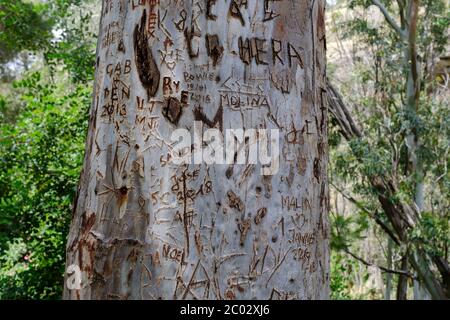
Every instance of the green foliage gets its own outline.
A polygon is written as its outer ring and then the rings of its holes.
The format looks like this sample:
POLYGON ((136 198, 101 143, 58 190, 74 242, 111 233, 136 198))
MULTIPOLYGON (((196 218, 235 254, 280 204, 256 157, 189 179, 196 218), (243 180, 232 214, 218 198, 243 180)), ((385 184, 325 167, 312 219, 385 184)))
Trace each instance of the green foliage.
MULTIPOLYGON (((351 113, 364 125, 364 139, 355 139, 344 145, 338 142, 344 142, 336 137, 335 124, 331 123, 331 143, 332 149, 331 164, 335 179, 346 183, 351 181, 354 192, 365 198, 366 205, 377 210, 377 195, 367 179, 374 176, 386 176, 394 179, 399 192, 391 200, 411 203, 415 193, 415 186, 419 178, 411 167, 406 138, 412 130, 419 138, 420 144, 416 153, 419 162, 425 174, 424 183, 430 186, 425 195, 431 206, 428 211, 436 213, 449 211, 450 205, 450 176, 447 169, 449 165, 450 117, 446 93, 439 93, 435 81, 429 75, 438 55, 444 54, 448 43, 448 29, 450 25, 449 5, 444 1, 426 0, 421 2, 421 8, 419 17, 417 45, 421 66, 422 88, 418 111, 406 108, 405 96, 407 73, 404 57, 405 46, 394 30, 385 22, 376 28, 369 28, 366 15, 357 13, 353 19, 343 20, 340 15, 336 24, 345 39, 352 40, 355 46, 354 51, 359 53, 354 55, 352 75, 339 89, 360 107, 351 113), (365 59, 360 59, 362 51, 365 59)), ((348 0, 349 9, 366 8, 373 4, 370 0, 348 0)), ((393 17, 398 17, 398 9, 394 1, 381 1, 393 17)))
POLYGON ((352 278, 352 273, 354 270, 355 261, 347 259, 339 253, 333 252, 331 255, 331 276, 330 280, 331 298, 334 300, 348 300, 356 298, 352 295, 352 291, 351 291, 353 283, 352 278))
POLYGON ((0 0, 0 76, 4 82, 9 82, 20 74, 21 70, 27 70, 43 57, 48 65, 64 65, 78 81, 88 81, 92 78, 94 65, 93 60, 93 53, 95 49, 95 35, 90 31, 91 27, 89 23, 92 19, 92 12, 85 9, 84 5, 93 3, 93 0, 70 0, 34 1, 18 0, 14 1, 0 0))
POLYGON ((366 214, 362 213, 358 215, 345 217, 341 215, 331 214, 331 222, 332 226, 331 235, 332 235, 330 244, 332 249, 337 251, 346 249, 353 243, 358 240, 361 240, 365 238, 364 233, 369 227, 369 222, 366 214))
MULTIPOLYGON (((96 35, 92 30, 97 30, 98 26, 92 26, 92 12, 81 6, 73 6, 67 11, 71 14, 59 23, 59 27, 62 32, 60 40, 52 44, 45 53, 46 62, 51 68, 54 73, 62 63, 69 74, 73 83, 86 83, 93 80, 95 64, 96 35)), ((88 3, 91 1, 82 1, 88 3)))
POLYGON ((450 224, 449 213, 447 212, 443 217, 430 213, 423 213, 422 218, 419 224, 415 229, 411 231, 410 238, 411 240, 421 247, 432 256, 444 256, 448 253, 446 251, 450 244, 450 224))
POLYGON ((45 6, 32 3, 20 0, 10 1, 12 0, 0 0, 0 63, 4 63, 11 59, 19 52, 26 49, 33 51, 41 49, 48 42, 51 37, 51 22, 43 17, 45 6))
POLYGON ((14 124, 0 124, 1 139, 0 144, 0 221, 0 298, 43 299, 52 299, 60 297, 65 255, 64 249, 71 215, 71 204, 79 176, 86 132, 87 113, 92 89, 86 86, 60 87, 42 80, 40 73, 35 73, 14 84, 17 90, 23 93, 18 97, 26 105, 14 124))
POLYGON ((51 44, 54 30, 63 28, 62 23, 69 12, 68 9, 73 5, 80 5, 84 0, 70 0, 44 1, 33 2, 21 0, 0 0, 0 63, 5 63, 13 59, 19 53, 24 50, 30 51, 35 53, 47 49, 51 44))
POLYGON ((95 2, 91 0, 15 1, 0 0, 0 73, 7 82, 0 89, 0 288, 0 299, 55 299, 61 296, 65 257, 65 245, 71 214, 71 208, 81 167, 87 126, 87 116, 91 98, 96 36, 92 31, 92 10, 85 6, 95 2), (13 65, 18 81, 11 81, 2 65, 17 58, 22 59, 24 50, 34 54, 34 58, 13 65))

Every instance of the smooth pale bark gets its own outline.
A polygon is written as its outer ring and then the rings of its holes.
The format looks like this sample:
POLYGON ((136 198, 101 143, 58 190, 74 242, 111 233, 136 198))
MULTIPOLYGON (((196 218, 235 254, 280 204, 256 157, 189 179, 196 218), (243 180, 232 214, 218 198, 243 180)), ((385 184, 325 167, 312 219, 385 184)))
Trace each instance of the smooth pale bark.
MULTIPOLYGON (((393 240, 389 237, 387 241, 388 242, 387 247, 387 268, 392 269, 393 269, 393 256, 392 258, 393 240)), ((386 273, 386 281, 385 294, 384 299, 387 300, 391 300, 392 282, 392 274, 390 273, 386 273)))
POLYGON ((327 111, 326 107, 324 1, 196 0, 141 1, 137 0, 104 0, 98 47, 96 77, 84 166, 81 176, 67 247, 67 268, 64 299, 324 299, 329 297, 329 254, 327 158, 327 111), (194 120, 203 121, 203 130, 217 128, 224 132, 231 128, 280 130, 279 171, 272 175, 262 175, 261 164, 204 164, 174 165, 171 161, 171 134, 181 127, 194 135, 194 120), (73 278, 80 271, 80 287, 73 278))

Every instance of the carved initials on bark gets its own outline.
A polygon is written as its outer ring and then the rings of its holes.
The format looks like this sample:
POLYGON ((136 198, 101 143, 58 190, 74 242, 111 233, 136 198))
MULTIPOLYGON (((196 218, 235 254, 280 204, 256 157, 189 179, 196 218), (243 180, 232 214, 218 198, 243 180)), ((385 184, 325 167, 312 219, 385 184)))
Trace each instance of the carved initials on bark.
POLYGON ((160 73, 153 57, 148 41, 149 38, 146 32, 146 24, 147 18, 146 10, 144 9, 140 24, 136 25, 133 36, 134 42, 135 58, 136 66, 140 81, 147 92, 148 98, 155 96, 158 90, 160 77, 160 73))

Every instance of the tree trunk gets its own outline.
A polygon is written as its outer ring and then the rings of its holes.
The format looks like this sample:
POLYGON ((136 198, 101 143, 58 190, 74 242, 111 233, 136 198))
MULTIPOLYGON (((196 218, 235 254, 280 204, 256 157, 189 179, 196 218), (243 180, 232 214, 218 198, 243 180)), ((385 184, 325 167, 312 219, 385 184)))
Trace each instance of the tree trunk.
MULTIPOLYGON (((387 242, 388 242, 387 247, 387 268, 392 269, 393 269, 393 258, 392 253, 394 244, 392 239, 388 237, 387 242)), ((386 284, 384 300, 391 300, 392 282, 392 274, 390 273, 386 273, 386 284)))
POLYGON ((64 299, 323 299, 329 296, 327 141, 327 120, 325 66, 324 0, 307 1, 269 0, 104 0, 97 53, 96 78, 84 166, 80 180, 67 247, 67 268, 64 299), (223 150, 216 146, 225 139, 226 161, 220 161, 223 150), (232 148, 235 140, 240 148, 232 148))
MULTIPOLYGON (((399 275, 397 289, 397 300, 407 300, 408 286, 408 278, 404 275, 399 275)), ((408 270, 408 258, 407 253, 402 257, 401 264, 401 270, 408 270)))

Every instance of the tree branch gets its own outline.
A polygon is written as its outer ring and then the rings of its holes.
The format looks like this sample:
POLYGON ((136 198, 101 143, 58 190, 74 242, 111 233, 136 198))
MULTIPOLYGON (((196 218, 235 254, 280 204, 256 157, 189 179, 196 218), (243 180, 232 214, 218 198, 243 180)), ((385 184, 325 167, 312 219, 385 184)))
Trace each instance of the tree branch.
POLYGON ((394 274, 402 275, 408 277, 412 279, 417 279, 414 275, 407 271, 401 270, 395 270, 380 266, 377 265, 369 262, 356 255, 347 249, 344 249, 344 251, 355 259, 367 266, 372 267, 370 266, 374 266, 378 268, 382 271, 387 273, 394 274))
POLYGON ((342 190, 330 182, 330 185, 336 189, 342 196, 348 200, 353 203, 360 209, 367 213, 390 237, 397 245, 401 245, 399 240, 392 230, 379 218, 378 213, 373 213, 368 209, 366 208, 361 204, 354 198, 352 196, 348 195, 342 190))
MULTIPOLYGON (((385 175, 374 175, 368 177, 371 184, 378 194, 378 198, 381 205, 397 235, 399 240, 402 241, 406 239, 406 230, 414 225, 417 218, 417 214, 412 207, 405 203, 393 201, 394 196, 397 192, 397 188, 393 178, 385 175)), ((356 138, 363 138, 363 131, 356 126, 354 121, 341 96, 327 79, 327 86, 329 110, 331 114, 338 123, 343 136, 349 141, 356 138)))
POLYGON ((401 28, 390 14, 385 6, 378 0, 372 0, 372 3, 378 7, 391 27, 397 32, 402 39, 406 39, 406 31, 401 28))
POLYGON ((347 140, 350 140, 354 138, 362 138, 363 134, 354 121, 344 103, 340 95, 331 83, 327 80, 327 87, 329 107, 330 112, 338 123, 342 133, 347 140))

